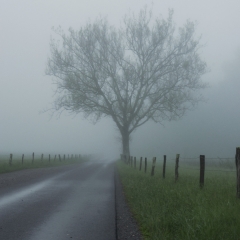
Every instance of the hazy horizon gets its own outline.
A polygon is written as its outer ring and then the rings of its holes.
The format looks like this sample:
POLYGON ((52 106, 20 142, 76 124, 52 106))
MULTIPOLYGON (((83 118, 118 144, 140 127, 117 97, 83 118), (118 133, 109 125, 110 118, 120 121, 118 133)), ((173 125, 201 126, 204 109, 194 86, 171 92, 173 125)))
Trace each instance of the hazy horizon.
POLYGON ((56 114, 50 118, 50 112, 43 112, 52 107, 55 87, 52 83, 51 77, 45 75, 47 60, 50 55, 50 38, 55 36, 51 28, 61 26, 66 32, 69 27, 77 30, 89 20, 93 21, 99 16, 106 16, 111 25, 118 27, 123 16, 131 12, 138 13, 140 9, 147 5, 152 9, 154 17, 161 15, 166 19, 169 7, 175 9, 173 18, 177 28, 182 26, 188 19, 197 22, 196 37, 201 35, 201 42, 204 46, 200 51, 202 58, 207 62, 210 72, 203 76, 203 81, 208 83, 210 87, 201 93, 207 101, 200 103, 194 111, 189 111, 181 120, 173 122, 165 122, 164 126, 150 122, 137 129, 132 136, 131 146, 131 154, 135 156, 151 156, 174 155, 178 153, 186 157, 194 157, 204 153, 208 157, 234 157, 236 147, 240 146, 239 133, 240 129, 238 104, 240 100, 239 90, 240 86, 240 34, 238 30, 240 2, 236 0, 226 1, 207 0, 199 1, 186 0, 178 1, 173 0, 153 1, 142 0, 138 1, 112 0, 97 1, 91 0, 72 1, 52 0, 46 2, 25 0, 19 1, 13 0, 11 1, 2 1, 0 10, 1 18, 0 27, 1 31, 0 38, 1 45, 0 52, 0 134, 0 154, 11 153, 29 153, 90 154, 96 154, 104 158, 118 158, 121 151, 121 143, 117 129, 110 118, 104 118, 94 125, 82 115, 71 116, 65 111, 59 118, 56 114))

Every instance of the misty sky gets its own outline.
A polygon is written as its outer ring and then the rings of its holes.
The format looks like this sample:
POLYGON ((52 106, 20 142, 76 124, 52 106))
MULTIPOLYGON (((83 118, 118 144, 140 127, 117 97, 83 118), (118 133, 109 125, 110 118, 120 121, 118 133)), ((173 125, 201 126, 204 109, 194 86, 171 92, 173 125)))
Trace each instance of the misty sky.
POLYGON ((145 5, 152 6, 154 16, 167 17, 169 7, 174 9, 174 21, 177 27, 181 27, 187 19, 198 22, 196 36, 202 36, 201 43, 205 45, 200 51, 202 57, 208 64, 211 71, 203 76, 203 80, 209 83, 210 88, 203 92, 207 102, 199 104, 195 110, 187 113, 179 122, 165 122, 164 126, 158 124, 148 123, 137 130, 132 136, 131 153, 137 156, 155 156, 160 157, 164 154, 171 155, 178 153, 182 156, 193 157, 204 154, 208 157, 234 157, 235 147, 240 146, 240 112, 239 108, 240 98, 240 32, 239 28, 240 20, 240 0, 234 0, 160 0, 156 1, 138 0, 50 0, 46 1, 38 0, 0 0, 0 153, 16 152, 21 153, 41 152, 46 153, 64 153, 99 154, 105 157, 117 158, 121 149, 118 132, 111 119, 103 119, 94 125, 80 115, 73 117, 64 112, 59 119, 56 115, 51 118, 49 113, 41 113, 45 110, 51 108, 54 98, 54 87, 50 77, 45 75, 45 71, 47 60, 50 55, 49 39, 55 35, 50 28, 61 26, 65 31, 70 27, 77 30, 88 21, 100 16, 107 16, 109 22, 117 27, 120 23, 123 16, 130 12, 138 13, 145 5))

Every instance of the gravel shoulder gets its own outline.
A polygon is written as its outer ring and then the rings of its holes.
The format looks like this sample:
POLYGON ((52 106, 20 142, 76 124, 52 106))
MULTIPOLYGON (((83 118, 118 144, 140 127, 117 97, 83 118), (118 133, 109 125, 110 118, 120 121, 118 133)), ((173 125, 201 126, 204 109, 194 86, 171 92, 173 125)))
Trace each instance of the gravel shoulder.
POLYGON ((124 194, 123 187, 121 183, 117 167, 115 167, 115 182, 116 212, 116 221, 117 239, 120 240, 129 239, 142 240, 143 238, 140 233, 139 228, 132 214, 128 205, 124 194))

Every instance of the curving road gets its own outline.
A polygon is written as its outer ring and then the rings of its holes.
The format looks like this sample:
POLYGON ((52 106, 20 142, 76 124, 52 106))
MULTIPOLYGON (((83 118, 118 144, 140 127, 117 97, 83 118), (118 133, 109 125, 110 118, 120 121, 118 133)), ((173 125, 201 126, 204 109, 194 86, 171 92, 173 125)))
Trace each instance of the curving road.
POLYGON ((55 168, 30 170, 24 170, 16 173, 0 174, 0 240, 64 240, 68 239, 97 240, 112 240, 116 239, 115 189, 114 182, 114 163, 105 163, 87 162, 82 164, 55 168))

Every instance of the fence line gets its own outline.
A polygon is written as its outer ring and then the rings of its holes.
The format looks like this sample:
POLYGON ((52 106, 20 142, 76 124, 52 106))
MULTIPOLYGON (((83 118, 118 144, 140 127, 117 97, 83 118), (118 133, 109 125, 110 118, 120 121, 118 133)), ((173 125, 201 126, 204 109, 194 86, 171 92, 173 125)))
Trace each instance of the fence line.
MULTIPOLYGON (((12 154, 6 155, 7 154, 0 155, 0 162, 4 160, 5 161, 7 162, 8 160, 8 165, 11 166, 13 165, 15 161, 21 161, 21 163, 23 166, 25 162, 26 164, 26 160, 27 160, 33 164, 36 159, 41 161, 42 162, 47 162, 47 160, 50 164, 51 160, 51 154, 49 154, 48 159, 46 156, 44 159, 44 154, 35 154, 34 151, 31 155, 30 153, 29 156, 25 154, 16 154, 17 156, 16 158, 15 155, 11 153, 12 154), (9 159, 6 157, 9 156, 9 159)), ((81 159, 82 156, 80 154, 76 155, 78 154, 73 155, 72 153, 71 157, 72 155, 71 159, 81 159)), ((58 154, 58 157, 59 161, 62 161, 62 159, 61 154, 58 154)), ((63 156, 63 160, 64 162, 66 160, 65 153, 63 156)), ((57 154, 55 154, 54 161, 56 160, 57 154)), ((69 157, 69 153, 68 155, 68 159, 70 159, 69 157)))
MULTIPOLYGON (((240 147, 236 149, 236 153, 235 158, 236 171, 232 170, 214 169, 206 169, 206 164, 208 160, 216 160, 220 161, 221 164, 223 160, 227 160, 229 164, 230 159, 231 160, 235 160, 231 157, 221 158, 220 157, 214 158, 205 158, 205 155, 201 155, 197 158, 182 158, 182 160, 199 160, 200 166, 199 164, 199 168, 192 168, 179 166, 180 154, 176 154, 176 158, 174 159, 168 159, 168 161, 175 161, 175 184, 178 180, 179 176, 179 171, 178 173, 179 168, 181 169, 198 170, 200 175, 199 181, 199 185, 202 190, 204 186, 204 182, 205 172, 236 172, 237 174, 237 196, 240 200, 240 147)), ((132 167, 133 163, 133 157, 129 156, 121 155, 121 160, 132 167)), ((163 157, 163 170, 162 175, 163 179, 165 178, 166 170, 166 161, 167 157, 165 154, 163 157)), ((156 157, 153 157, 152 165, 151 176, 154 176, 156 163, 156 157)), ((147 159, 145 156, 144 168, 144 172, 147 173, 147 159)), ((141 157, 140 160, 139 167, 139 171, 141 171, 142 167, 142 161, 143 157, 141 157)), ((134 169, 136 169, 136 157, 134 157, 134 165, 134 169)), ((185 163, 186 165, 186 162, 182 162, 185 163)))
MULTIPOLYGON (((186 162, 181 162, 181 166, 180 164, 179 168, 184 169, 195 170, 199 170, 199 167, 185 167, 182 165, 196 164, 196 162, 192 163, 186 162)), ((215 169, 207 169, 213 167, 211 166, 206 165, 205 167, 205 171, 214 171, 218 172, 216 171, 223 172, 236 172, 236 170, 231 170, 215 169)), ((220 158, 223 159, 230 160, 234 160, 234 158, 220 158)), ((205 158, 206 161, 210 159, 214 159, 218 160, 220 159, 214 158, 205 158)), ((168 161, 174 161, 175 163, 176 159, 168 159, 168 161)), ((179 160, 186 160, 186 158, 182 158, 179 160)), ((143 157, 140 157, 140 164, 141 162, 141 158, 143 157)), ((141 169, 141 164, 140 166, 140 171, 141 169)), ((197 159, 195 158, 190 158, 193 159, 197 159)), ((206 164, 208 164, 207 161, 206 164)), ((234 166, 235 165, 231 166, 234 167, 234 166)), ((166 156, 165 154, 164 156, 166 156)), ((135 156, 134 158, 136 158, 135 156)), ((198 159, 199 161, 199 158, 198 159)))

